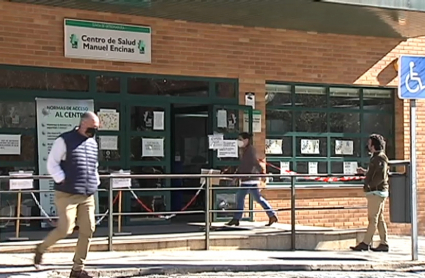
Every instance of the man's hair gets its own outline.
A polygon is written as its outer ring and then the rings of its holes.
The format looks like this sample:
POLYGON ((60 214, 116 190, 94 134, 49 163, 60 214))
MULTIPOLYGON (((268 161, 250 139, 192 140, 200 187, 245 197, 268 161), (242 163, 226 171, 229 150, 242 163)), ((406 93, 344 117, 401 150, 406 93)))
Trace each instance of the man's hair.
POLYGON ((80 120, 80 124, 86 120, 94 118, 93 117, 93 115, 96 115, 92 112, 86 112, 82 114, 80 120))
POLYGON ((374 146, 374 148, 376 151, 380 151, 385 149, 385 144, 386 146, 385 140, 383 136, 379 134, 371 134, 369 137, 369 138, 371 141, 372 146, 374 146))
POLYGON ((243 139, 249 139, 251 141, 253 137, 253 135, 247 132, 241 132, 240 134, 239 132, 239 137, 241 137, 243 139))

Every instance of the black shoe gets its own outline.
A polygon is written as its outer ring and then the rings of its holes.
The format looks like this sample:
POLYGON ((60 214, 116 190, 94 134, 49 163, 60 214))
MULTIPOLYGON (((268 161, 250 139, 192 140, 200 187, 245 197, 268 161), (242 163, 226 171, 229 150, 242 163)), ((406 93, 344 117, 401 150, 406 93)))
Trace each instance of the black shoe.
POLYGON ((371 247, 370 249, 375 252, 389 252, 389 246, 386 244, 379 244, 378 247, 375 248, 371 247))
POLYGON ((34 266, 38 269, 42 262, 42 255, 43 255, 39 250, 39 245, 37 245, 34 253, 34 266))
POLYGON ((274 223, 277 223, 278 221, 278 220, 277 216, 273 216, 269 218, 269 220, 268 224, 264 225, 266 226, 270 226, 274 223))
POLYGON ((70 274, 69 278, 94 278, 94 277, 88 274, 85 270, 77 271, 72 270, 70 274))
POLYGON ((367 243, 362 242, 358 244, 358 245, 354 247, 350 247, 351 250, 356 251, 368 251, 369 249, 369 245, 365 244, 367 243))
POLYGON ((226 222, 226 226, 239 226, 240 224, 239 220, 235 219, 230 220, 227 224, 226 222))

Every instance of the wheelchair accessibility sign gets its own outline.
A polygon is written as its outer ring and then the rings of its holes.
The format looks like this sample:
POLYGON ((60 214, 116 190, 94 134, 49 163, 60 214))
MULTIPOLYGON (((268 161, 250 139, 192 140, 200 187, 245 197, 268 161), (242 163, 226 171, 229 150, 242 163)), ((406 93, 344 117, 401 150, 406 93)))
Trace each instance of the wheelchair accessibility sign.
POLYGON ((409 56, 401 55, 399 61, 399 83, 398 94, 400 99, 425 99, 425 57, 419 56, 409 56))

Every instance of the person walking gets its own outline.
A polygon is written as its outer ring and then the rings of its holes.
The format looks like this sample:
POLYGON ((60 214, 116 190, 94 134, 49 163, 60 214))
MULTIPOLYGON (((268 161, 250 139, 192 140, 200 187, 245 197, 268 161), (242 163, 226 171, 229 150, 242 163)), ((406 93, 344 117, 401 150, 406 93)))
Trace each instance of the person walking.
MULTIPOLYGON (((247 177, 241 179, 241 188, 237 192, 236 197, 237 209, 241 212, 236 212, 233 217, 226 225, 229 226, 239 226, 243 213, 246 194, 252 194, 255 201, 259 203, 266 212, 269 218, 269 223, 265 226, 270 226, 274 223, 279 222, 275 210, 274 212, 266 199, 261 194, 259 188, 260 182, 260 178, 256 177, 247 177)), ((239 174, 259 174, 263 173, 263 169, 260 164, 257 158, 256 151, 252 144, 252 135, 248 133, 244 132, 239 134, 238 145, 242 150, 241 162, 236 172, 239 174)))
POLYGON ((70 274, 70 278, 88 278, 92 277, 84 270, 84 265, 90 245, 90 241, 95 230, 95 202, 94 195, 100 183, 98 171, 98 145, 94 137, 99 126, 99 119, 95 113, 91 112, 87 112, 82 115, 79 126, 72 130, 61 134, 54 142, 48 157, 47 164, 47 170, 52 177, 55 183, 55 204, 57 209, 58 219, 56 228, 50 232, 43 242, 36 247, 34 259, 34 264, 37 268, 42 262, 42 256, 47 250, 59 240, 72 233, 77 223, 79 235, 73 260, 74 263, 70 274))
POLYGON ((385 140, 380 134, 371 134, 368 140, 368 148, 371 154, 370 162, 368 169, 358 168, 357 171, 360 174, 365 174, 364 185, 364 190, 367 199, 368 219, 369 223, 363 241, 356 246, 349 248, 354 251, 365 251, 369 250, 380 252, 388 252, 389 250, 387 228, 384 217, 384 208, 385 202, 389 194, 388 191, 389 187, 388 178, 389 167, 388 164, 389 160, 385 153, 385 140), (380 240, 380 244, 375 248, 371 247, 371 245, 376 229, 378 229, 380 240))

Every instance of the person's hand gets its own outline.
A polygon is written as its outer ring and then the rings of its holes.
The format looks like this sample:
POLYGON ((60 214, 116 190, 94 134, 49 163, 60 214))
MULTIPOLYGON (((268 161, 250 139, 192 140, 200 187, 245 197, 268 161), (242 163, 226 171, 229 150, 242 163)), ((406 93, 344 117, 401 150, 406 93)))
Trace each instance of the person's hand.
POLYGON ((360 167, 356 169, 358 175, 359 174, 364 174, 368 171, 367 170, 361 167, 360 167))

